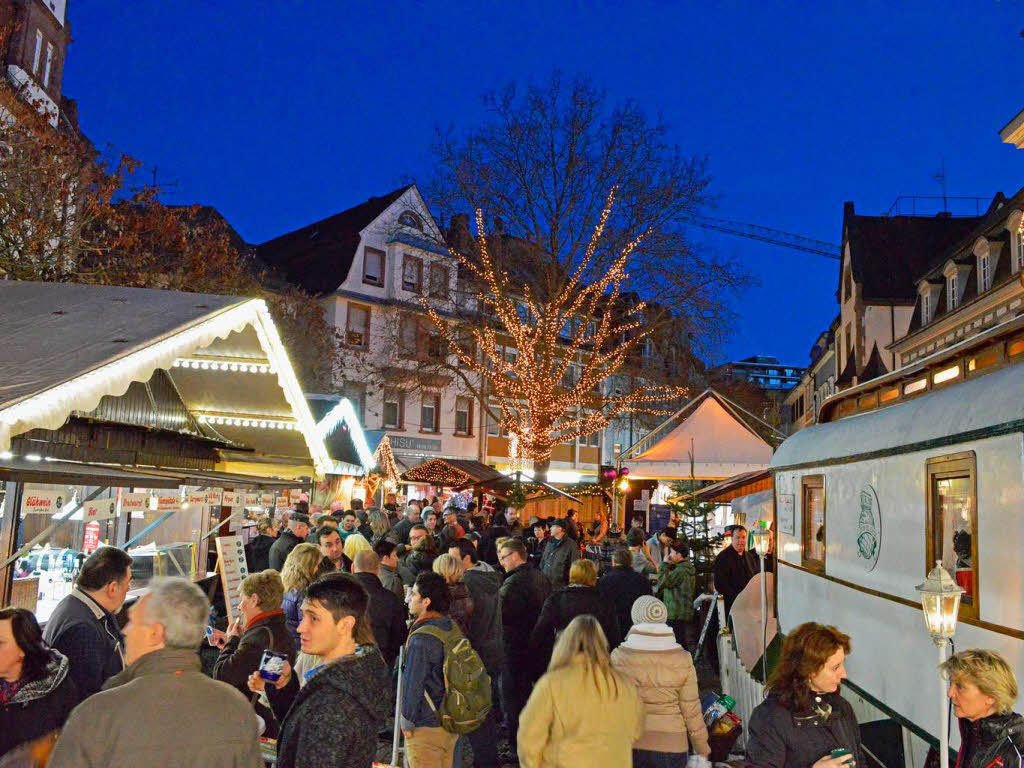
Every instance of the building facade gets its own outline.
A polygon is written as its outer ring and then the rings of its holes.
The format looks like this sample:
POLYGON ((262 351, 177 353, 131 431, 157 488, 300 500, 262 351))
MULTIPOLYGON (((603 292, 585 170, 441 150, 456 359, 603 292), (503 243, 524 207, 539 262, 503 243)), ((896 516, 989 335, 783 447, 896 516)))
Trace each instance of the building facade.
POLYGON ((3 0, 0 4, 0 26, 5 32, 6 37, 3 41, 3 63, 9 81, 21 97, 34 105, 46 116, 51 126, 57 127, 63 107, 62 88, 63 69, 70 37, 70 30, 66 17, 66 0, 3 0))
POLYGON ((784 403, 784 414, 787 427, 785 431, 790 434, 810 425, 817 423, 817 415, 822 402, 836 392, 836 369, 835 336, 839 323, 838 316, 826 331, 819 335, 810 352, 810 364, 797 384, 786 396, 784 403))

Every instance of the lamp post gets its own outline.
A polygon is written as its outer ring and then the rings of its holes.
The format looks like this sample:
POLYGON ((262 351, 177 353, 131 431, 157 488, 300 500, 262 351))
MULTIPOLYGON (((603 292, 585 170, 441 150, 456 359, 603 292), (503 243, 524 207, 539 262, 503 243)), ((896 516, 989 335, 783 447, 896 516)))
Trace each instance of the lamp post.
POLYGON ((767 684, 766 661, 766 638, 767 604, 765 573, 765 557, 771 537, 771 533, 764 521, 760 521, 751 531, 754 546, 757 551, 760 562, 760 573, 761 587, 760 592, 762 653, 761 657, 762 673, 762 683, 767 684))
MULTIPOLYGON (((941 565, 941 561, 936 561, 936 565, 927 576, 924 582, 916 587, 920 595, 927 630, 938 648, 940 665, 946 661, 951 640, 955 633, 961 596, 964 591, 941 565)), ((940 676, 941 701, 940 708, 940 768, 948 768, 948 711, 944 677, 940 676)))

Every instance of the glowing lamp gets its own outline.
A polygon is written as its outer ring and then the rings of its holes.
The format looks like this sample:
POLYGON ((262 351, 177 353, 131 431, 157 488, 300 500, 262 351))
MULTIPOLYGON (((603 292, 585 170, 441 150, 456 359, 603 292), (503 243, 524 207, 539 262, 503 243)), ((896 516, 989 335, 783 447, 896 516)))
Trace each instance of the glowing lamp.
POLYGON ((768 552, 769 544, 771 536, 770 530, 761 522, 752 529, 751 534, 754 548, 758 553, 763 555, 768 552))
POLYGON ((938 640, 951 638, 955 634, 961 597, 964 591, 941 565, 941 561, 936 561, 936 565, 927 576, 924 582, 916 587, 920 595, 927 630, 933 639, 938 640))

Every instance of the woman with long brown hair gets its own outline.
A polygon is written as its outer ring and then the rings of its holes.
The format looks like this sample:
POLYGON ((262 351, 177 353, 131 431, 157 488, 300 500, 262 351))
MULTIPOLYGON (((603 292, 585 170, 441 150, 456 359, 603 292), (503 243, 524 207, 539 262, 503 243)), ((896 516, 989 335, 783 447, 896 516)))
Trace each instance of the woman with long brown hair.
POLYGON ((785 640, 780 661, 769 681, 767 698, 753 712, 750 719, 750 739, 747 746, 745 768, 850 768, 867 765, 863 758, 858 725, 851 705, 839 693, 841 682, 847 677, 843 661, 850 650, 850 638, 835 627, 809 622, 797 627, 785 640))

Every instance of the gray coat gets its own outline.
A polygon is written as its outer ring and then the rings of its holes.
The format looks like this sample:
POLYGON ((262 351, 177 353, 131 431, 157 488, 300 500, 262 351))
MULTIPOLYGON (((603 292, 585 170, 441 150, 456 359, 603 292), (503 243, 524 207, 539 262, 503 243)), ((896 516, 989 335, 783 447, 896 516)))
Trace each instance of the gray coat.
POLYGON ((554 589, 568 585, 569 581, 568 575, 572 563, 579 559, 579 548, 577 542, 566 535, 559 541, 552 538, 545 548, 540 565, 540 570, 549 580, 554 589))
POLYGON ((103 690, 89 698, 73 710, 56 745, 50 764, 62 768, 174 768, 263 768, 260 754, 258 721, 246 698, 228 684, 212 680, 201 673, 197 654, 190 650, 164 648, 143 656, 105 684, 103 690))

